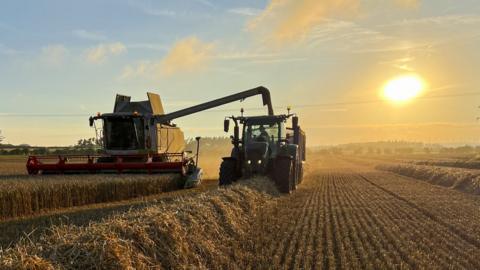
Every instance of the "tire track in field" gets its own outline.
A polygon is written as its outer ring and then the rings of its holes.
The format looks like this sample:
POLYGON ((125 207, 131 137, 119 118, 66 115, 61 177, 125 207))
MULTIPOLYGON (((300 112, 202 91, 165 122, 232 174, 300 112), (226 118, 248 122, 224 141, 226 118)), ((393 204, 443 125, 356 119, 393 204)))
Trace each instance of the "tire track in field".
MULTIPOLYGON (((341 191, 344 199, 348 206, 353 210, 351 216, 355 228, 361 236, 365 245, 364 251, 368 254, 367 265, 368 268, 386 268, 392 259, 388 258, 390 256, 381 248, 385 245, 381 243, 384 238, 373 233, 377 227, 372 221, 371 216, 365 213, 363 203, 360 199, 362 198, 357 194, 361 194, 361 190, 357 190, 356 193, 347 193, 346 185, 342 185, 341 191)), ((348 178, 338 177, 343 180, 338 183, 345 181, 352 181, 348 178)))
POLYGON ((361 191, 354 189, 352 183, 353 179, 344 178, 343 184, 344 184, 342 192, 345 194, 345 198, 349 201, 350 205, 355 204, 356 208, 360 215, 370 220, 370 224, 374 224, 371 226, 378 229, 379 237, 383 242, 383 247, 391 253, 392 260, 395 265, 402 265, 406 264, 407 266, 412 267, 413 263, 406 253, 404 252, 398 239, 392 236, 391 231, 387 231, 387 228, 395 228, 395 224, 392 222, 388 223, 383 219, 377 218, 377 215, 373 210, 380 208, 369 207, 364 203, 370 199, 364 197, 361 191))
POLYGON ((461 269, 480 269, 480 263, 477 258, 480 251, 475 239, 468 241, 469 234, 459 232, 458 228, 395 192, 395 184, 391 188, 386 181, 382 186, 375 182, 375 178, 370 178, 347 167, 337 167, 319 171, 309 176, 295 193, 280 198, 273 209, 266 210, 259 227, 252 230, 256 233, 251 236, 254 256, 245 264, 247 268, 274 269, 428 269, 436 268, 461 269))
MULTIPOLYGON (((312 202, 317 198, 315 186, 313 189, 298 189, 295 193, 282 197, 271 207, 265 210, 261 213, 260 218, 253 226, 250 233, 250 241, 253 247, 251 253, 257 253, 261 250, 261 253, 254 256, 253 262, 245 262, 249 267, 256 268, 260 265, 266 268, 278 265, 284 265, 289 262, 287 256, 289 253, 292 245, 295 245, 296 238, 305 218, 311 216, 308 212, 312 212, 312 202), (258 237, 259 233, 259 228, 261 237, 258 237)), ((308 186, 308 182, 317 180, 310 177, 303 182, 308 186)))
POLYGON ((341 269, 344 262, 342 264, 342 256, 338 253, 340 253, 339 242, 339 231, 335 229, 335 216, 333 215, 332 196, 331 187, 333 184, 334 179, 330 178, 329 177, 327 184, 327 191, 326 195, 327 197, 327 204, 329 216, 329 224, 328 229, 330 234, 332 238, 331 249, 332 251, 336 269, 341 269))
POLYGON ((368 258, 365 257, 365 252, 362 252, 364 246, 360 238, 356 224, 350 217, 350 214, 347 218, 347 208, 348 206, 351 212, 353 208, 345 201, 349 198, 342 200, 338 197, 337 198, 340 209, 340 214, 341 220, 343 225, 342 228, 347 231, 348 242, 350 243, 350 248, 349 250, 351 254, 351 260, 354 264, 354 268, 359 268, 366 269, 367 265, 368 258), (361 244, 362 248, 359 248, 361 244))
MULTIPOLYGON (((385 213, 395 220, 405 220, 399 223, 402 229, 401 232, 411 232, 410 240, 406 239, 403 242, 407 243, 411 241, 421 247, 426 257, 432 257, 430 261, 443 265, 442 268, 447 267, 451 267, 451 263, 452 252, 455 251, 457 257, 461 257, 462 259, 458 258, 453 263, 468 269, 472 264, 476 264, 473 256, 463 251, 467 250, 468 243, 458 245, 464 240, 453 233, 454 239, 451 239, 443 226, 433 221, 433 225, 427 223, 433 220, 422 218, 425 217, 421 212, 400 200, 399 204, 390 203, 380 206, 386 211, 385 213), (432 237, 425 237, 430 234, 432 237), (414 214, 420 214, 420 216, 414 214), (407 210, 412 209, 413 211, 407 210)), ((391 194, 381 189, 377 189, 381 194, 387 195, 392 198, 391 194)), ((386 197, 384 201, 388 202, 390 200, 386 197)), ((411 250, 411 254, 415 254, 415 250, 411 250)), ((375 190, 371 190, 370 193, 375 193, 375 190)), ((428 267, 428 264, 424 266, 428 267)))
POLYGON ((300 215, 297 217, 295 225, 292 229, 290 235, 288 239, 284 244, 280 254, 276 253, 280 256, 280 265, 288 265, 298 249, 300 244, 300 237, 302 233, 303 229, 311 216, 316 209, 315 200, 316 196, 318 193, 318 188, 314 188, 313 191, 308 191, 309 193, 307 200, 307 204, 303 208, 300 215))
POLYGON ((335 182, 341 179, 333 181, 333 188, 336 195, 334 196, 336 208, 335 213, 337 217, 339 230, 343 236, 342 237, 341 241, 345 258, 344 260, 344 268, 354 268, 356 269, 361 268, 366 268, 366 265, 353 239, 353 234, 349 224, 347 223, 349 219, 346 218, 344 201, 340 194, 337 186, 335 182))
POLYGON ((326 187, 325 183, 324 176, 320 177, 319 175, 318 180, 320 180, 321 192, 320 196, 317 199, 318 205, 318 209, 320 213, 317 217, 316 224, 317 222, 317 226, 315 230, 313 250, 314 255, 312 261, 312 269, 319 269, 323 265, 325 265, 324 258, 327 258, 326 231, 326 211, 325 207, 321 207, 322 205, 325 206, 326 191, 326 187))
POLYGON ((292 269, 293 268, 307 269, 313 267, 313 258, 315 255, 316 250, 315 246, 316 238, 315 236, 319 226, 319 215, 321 215, 321 212, 319 208, 321 198, 322 198, 324 190, 325 185, 321 185, 317 187, 316 186, 317 192, 314 203, 315 207, 313 214, 310 218, 308 230, 303 233, 306 235, 303 248, 304 251, 303 254, 297 253, 295 264, 291 265, 292 269))
POLYGON ((440 264, 442 268, 448 267, 449 263, 449 255, 435 243, 431 242, 429 238, 425 238, 425 233, 431 231, 428 224, 423 224, 424 222, 415 217, 411 211, 406 211, 404 207, 401 204, 391 203, 388 195, 383 192, 377 192, 373 189, 366 189, 364 195, 367 196, 367 201, 376 201, 379 197, 382 203, 378 203, 376 207, 381 211, 381 215, 386 220, 390 219, 392 221, 390 226, 395 226, 396 222, 399 228, 397 237, 402 238, 402 243, 407 244, 406 248, 408 249, 416 264, 420 264, 421 267, 429 267, 429 264, 424 261, 429 261, 440 264), (430 258, 429 260, 425 260, 424 258, 430 258))
POLYGON ((427 246, 423 243, 417 241, 424 236, 416 227, 413 226, 407 221, 412 218, 404 215, 399 215, 399 211, 403 213, 398 205, 390 203, 383 193, 377 193, 363 185, 356 183, 355 178, 351 175, 351 179, 350 184, 355 187, 350 190, 358 195, 351 198, 357 200, 359 207, 363 213, 362 215, 374 219, 378 225, 381 231, 385 231, 386 239, 396 239, 390 243, 394 246, 398 246, 397 251, 408 250, 401 257, 405 258, 404 261, 409 265, 424 267, 428 268, 429 264, 422 264, 422 258, 427 257, 435 250, 433 245, 427 246), (397 241, 398 245, 393 244, 397 241), (412 256, 411 260, 408 256, 412 256))
POLYGON ((439 225, 444 227, 450 231, 450 232, 477 248, 480 248, 480 242, 474 238, 464 233, 453 226, 445 222, 427 210, 404 198, 395 193, 376 184, 363 175, 359 175, 362 179, 369 183, 373 186, 385 192, 395 198, 405 203, 412 208, 423 214, 423 215, 439 225))

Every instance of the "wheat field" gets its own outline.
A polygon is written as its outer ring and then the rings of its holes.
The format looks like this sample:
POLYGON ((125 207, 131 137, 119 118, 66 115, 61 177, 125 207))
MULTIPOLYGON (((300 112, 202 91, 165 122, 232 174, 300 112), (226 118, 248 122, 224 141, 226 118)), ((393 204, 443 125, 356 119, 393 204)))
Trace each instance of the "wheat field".
POLYGON ((269 179, 259 178, 241 181, 228 188, 216 188, 173 199, 155 201, 147 207, 118 213, 106 219, 81 226, 71 225, 54 226, 39 237, 26 237, 0 252, 0 268, 5 269, 259 269, 478 269, 480 250, 480 201, 478 195, 471 195, 422 180, 375 169, 377 161, 356 162, 353 158, 315 155, 310 157, 304 182, 290 195, 280 195, 269 179))

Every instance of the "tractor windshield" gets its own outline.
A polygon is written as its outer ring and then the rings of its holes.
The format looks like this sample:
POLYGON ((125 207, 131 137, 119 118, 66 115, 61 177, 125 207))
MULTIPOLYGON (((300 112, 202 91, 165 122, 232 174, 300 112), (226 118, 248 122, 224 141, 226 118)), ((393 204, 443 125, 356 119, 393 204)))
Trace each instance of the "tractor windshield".
POLYGON ((268 142, 270 143, 278 141, 279 131, 279 125, 276 123, 272 124, 265 124, 251 125, 247 126, 245 136, 246 134, 246 141, 248 142, 252 141, 263 142, 268 142))
POLYGON ((144 142, 144 138, 143 119, 139 118, 127 118, 114 117, 110 118, 104 118, 104 136, 106 145, 106 149, 111 150, 132 150, 141 149, 145 148, 144 142))

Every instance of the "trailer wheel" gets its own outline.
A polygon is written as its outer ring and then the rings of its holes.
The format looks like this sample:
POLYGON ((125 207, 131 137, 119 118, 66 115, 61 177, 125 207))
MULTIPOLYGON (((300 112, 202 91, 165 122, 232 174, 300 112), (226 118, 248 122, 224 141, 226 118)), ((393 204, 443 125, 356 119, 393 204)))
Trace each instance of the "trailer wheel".
POLYGON ((293 189, 294 184, 295 186, 294 179, 294 173, 293 162, 291 158, 285 157, 281 157, 276 160, 274 175, 275 175, 275 181, 280 192, 283 193, 290 193, 293 189))
POLYGON ((231 159, 226 159, 224 160, 223 160, 220 167, 219 178, 219 185, 221 186, 233 184, 231 183, 236 180, 236 161, 231 159))

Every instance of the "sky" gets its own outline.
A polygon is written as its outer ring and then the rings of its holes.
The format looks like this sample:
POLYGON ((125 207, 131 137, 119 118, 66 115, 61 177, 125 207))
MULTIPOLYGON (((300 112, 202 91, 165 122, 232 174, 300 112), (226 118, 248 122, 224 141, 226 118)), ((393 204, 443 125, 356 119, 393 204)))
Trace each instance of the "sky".
MULTIPOLYGON (((5 1, 0 2, 0 129, 7 143, 39 145, 72 145, 79 139, 95 136, 95 131, 88 126, 88 116, 112 111, 115 93, 129 95, 135 100, 146 100, 146 91, 161 94, 165 110, 169 112, 261 85, 270 88, 275 109, 279 113, 285 113, 288 105, 300 118, 300 124, 307 133, 309 145, 323 145, 384 140, 401 140, 456 144, 478 144, 480 136, 480 127, 476 117, 480 115, 480 5, 478 0, 326 0, 217 1, 209 0, 136 1, 132 0, 70 1, 51 0, 31 1, 5 1), (387 82, 397 77, 413 74, 422 78, 424 88, 418 97, 399 103, 382 97, 382 89, 387 82)), ((249 116, 266 112, 258 97, 176 120, 187 136, 225 136, 222 130, 224 116, 236 114, 242 106, 249 116)))

